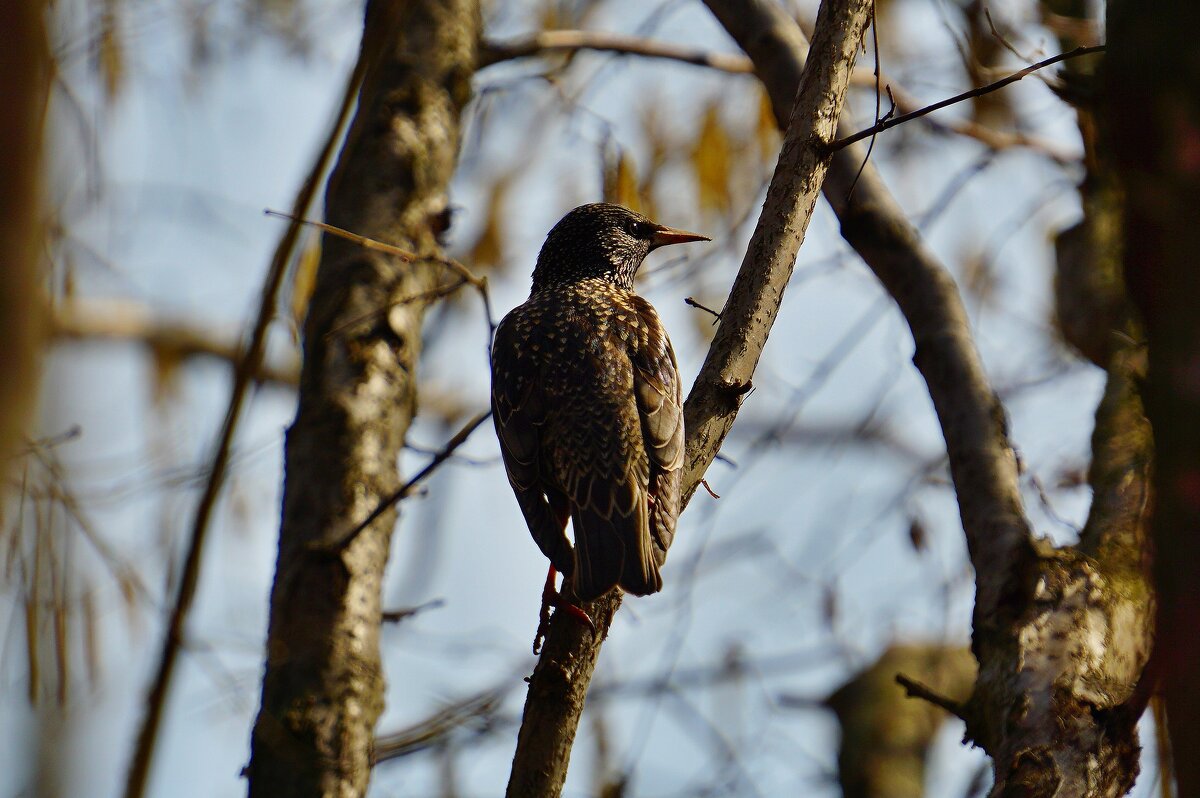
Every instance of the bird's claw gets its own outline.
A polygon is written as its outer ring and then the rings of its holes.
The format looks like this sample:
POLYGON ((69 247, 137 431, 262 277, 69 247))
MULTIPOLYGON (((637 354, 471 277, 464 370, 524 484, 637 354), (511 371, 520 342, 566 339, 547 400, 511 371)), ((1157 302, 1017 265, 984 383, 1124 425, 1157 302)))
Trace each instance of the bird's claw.
POLYGON ((547 578, 544 586, 538 626, 533 645, 533 654, 540 654, 542 644, 548 632, 551 619, 551 607, 564 612, 596 634, 597 630, 595 624, 588 614, 581 607, 566 600, 560 592, 555 587, 556 570, 552 564, 548 571, 547 578))

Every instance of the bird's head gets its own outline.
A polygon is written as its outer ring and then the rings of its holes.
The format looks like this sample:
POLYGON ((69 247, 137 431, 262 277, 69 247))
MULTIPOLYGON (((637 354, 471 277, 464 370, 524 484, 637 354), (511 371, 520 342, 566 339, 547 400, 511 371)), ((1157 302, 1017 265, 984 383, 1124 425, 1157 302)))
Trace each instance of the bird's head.
POLYGON ((590 278, 602 278, 632 291, 635 274, 649 252, 661 246, 692 241, 708 241, 709 237, 660 225, 625 207, 609 203, 595 203, 580 206, 566 214, 551 230, 539 254, 533 277, 533 289, 564 285, 590 278))

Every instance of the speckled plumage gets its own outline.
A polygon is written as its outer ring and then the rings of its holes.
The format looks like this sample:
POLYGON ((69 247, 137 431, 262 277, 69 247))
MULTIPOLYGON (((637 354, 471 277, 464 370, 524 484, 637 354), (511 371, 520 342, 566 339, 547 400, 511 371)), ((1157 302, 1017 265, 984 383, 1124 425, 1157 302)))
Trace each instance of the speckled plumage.
POLYGON ((662 589, 660 571, 675 532, 683 457, 683 422, 681 388, 671 344, 654 308, 633 290, 633 278, 645 255, 656 246, 705 238, 664 227, 622 207, 603 203, 578 207, 561 220, 550 233, 539 257, 530 298, 506 316, 497 329, 492 355, 492 399, 494 419, 508 476, 535 542, 558 570, 572 577, 576 595, 586 602, 617 586, 640 596, 662 589), (570 517, 576 546, 570 546, 563 529, 570 517))

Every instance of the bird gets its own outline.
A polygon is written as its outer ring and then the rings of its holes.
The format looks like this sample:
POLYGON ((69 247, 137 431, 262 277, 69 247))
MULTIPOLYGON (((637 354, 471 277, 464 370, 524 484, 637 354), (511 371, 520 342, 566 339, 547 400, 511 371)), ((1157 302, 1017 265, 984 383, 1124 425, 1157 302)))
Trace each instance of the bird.
POLYGON ((707 236, 667 227, 619 204, 591 203, 572 209, 550 230, 536 261, 529 298, 505 316, 496 329, 491 355, 493 418, 508 479, 532 537, 551 564, 546 591, 553 590, 555 570, 562 573, 580 602, 591 601, 618 586, 626 593, 645 596, 662 590, 661 569, 674 536, 679 509, 684 445, 683 405, 677 362, 669 337, 653 305, 635 292, 634 278, 646 255, 663 245, 712 240, 707 236), (565 535, 569 518, 574 544, 565 535))

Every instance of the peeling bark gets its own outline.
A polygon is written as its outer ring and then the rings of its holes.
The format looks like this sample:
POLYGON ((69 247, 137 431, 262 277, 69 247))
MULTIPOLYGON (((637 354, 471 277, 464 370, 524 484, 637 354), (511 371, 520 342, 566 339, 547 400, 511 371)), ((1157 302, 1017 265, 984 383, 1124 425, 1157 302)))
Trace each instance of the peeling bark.
MULTIPOLYGON (((870 7, 868 0, 824 0, 820 6, 811 68, 799 79, 781 153, 759 221, 724 311, 706 361, 685 405, 687 448, 683 493, 686 504, 732 425, 774 321, 830 160, 826 146, 832 139, 870 7)), ((583 607, 597 623, 598 635, 585 634, 574 620, 556 615, 547 634, 545 649, 532 676, 507 794, 511 798, 537 798, 560 795, 565 781, 570 751, 600 648, 621 598, 617 591, 583 607)))
MULTIPOLYGON (((357 796, 365 793, 370 771, 374 726, 383 706, 384 687, 379 654, 380 588, 396 513, 390 509, 343 547, 336 542, 400 486, 397 459, 415 409, 416 373, 426 301, 394 302, 401 296, 422 296, 434 288, 441 266, 435 261, 408 262, 326 235, 316 285, 307 319, 297 417, 287 434, 285 490, 260 713, 254 729, 248 776, 251 796, 357 796), (372 313, 383 306, 393 308, 384 316, 372 313)), ((328 222, 432 258, 438 254, 435 222, 447 208, 447 186, 456 164, 460 111, 469 97, 480 17, 475 0, 370 0, 366 10, 362 57, 369 58, 358 109, 326 193, 328 222)))

